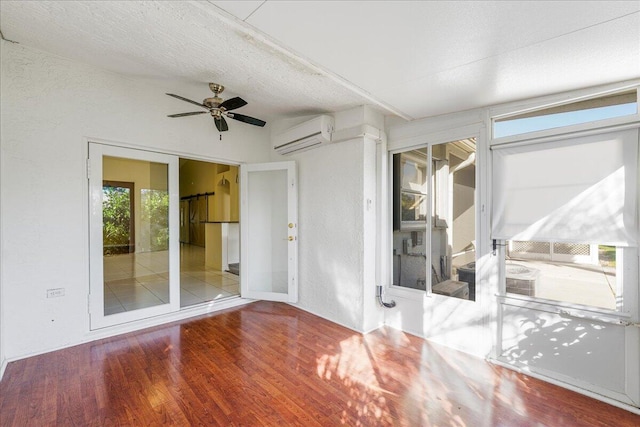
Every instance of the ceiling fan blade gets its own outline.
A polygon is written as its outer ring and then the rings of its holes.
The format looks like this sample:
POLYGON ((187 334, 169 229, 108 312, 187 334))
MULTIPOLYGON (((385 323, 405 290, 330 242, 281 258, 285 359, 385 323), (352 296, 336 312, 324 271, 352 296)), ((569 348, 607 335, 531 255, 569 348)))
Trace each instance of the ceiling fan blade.
POLYGON ((165 94, 173 97, 199 106, 208 109, 204 104, 194 101, 188 99, 181 96, 169 93, 167 93, 165 94))
POLYGON ((265 126, 266 122, 259 119, 244 115, 236 113, 232 113, 228 114, 228 118, 229 117, 236 120, 250 124, 262 127, 265 126))
POLYGON ((219 108, 223 108, 227 111, 233 110, 241 107, 247 105, 247 102, 242 99, 238 97, 234 97, 223 102, 219 105, 219 108))
POLYGON ((182 113, 169 115, 166 117, 173 117, 171 118, 180 117, 195 115, 204 114, 208 112, 206 111, 200 111, 198 112, 192 112, 182 113))
POLYGON ((219 132, 223 132, 228 130, 228 126, 226 121, 223 116, 219 118, 214 118, 215 125, 219 132))

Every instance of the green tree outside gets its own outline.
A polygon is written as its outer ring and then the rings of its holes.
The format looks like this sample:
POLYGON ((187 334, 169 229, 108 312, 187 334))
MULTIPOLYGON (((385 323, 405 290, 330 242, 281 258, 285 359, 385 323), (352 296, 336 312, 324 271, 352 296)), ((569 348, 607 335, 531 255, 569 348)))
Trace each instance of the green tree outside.
POLYGON ((103 186, 103 245, 105 254, 124 253, 129 253, 131 216, 130 205, 130 192, 129 188, 109 186, 103 186))

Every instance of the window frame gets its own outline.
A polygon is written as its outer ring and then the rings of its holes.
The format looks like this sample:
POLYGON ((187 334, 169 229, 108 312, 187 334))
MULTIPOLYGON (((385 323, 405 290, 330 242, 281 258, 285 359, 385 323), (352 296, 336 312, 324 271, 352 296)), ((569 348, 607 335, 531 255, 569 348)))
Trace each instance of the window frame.
POLYGON ((556 95, 530 100, 520 103, 493 107, 488 109, 489 123, 489 146, 505 144, 549 137, 557 137, 562 135, 591 130, 598 130, 640 121, 640 91, 637 82, 630 84, 614 85, 606 87, 595 93, 591 90, 584 90, 567 95, 561 96, 556 95), (501 137, 494 137, 494 125, 496 120, 503 120, 529 112, 547 109, 603 97, 636 90, 636 114, 571 125, 501 137))
MULTIPOLYGON (((590 89, 573 92, 568 95, 554 95, 520 103, 514 103, 487 109, 488 137, 488 146, 525 145, 539 142, 560 141, 572 138, 633 128, 640 128, 640 86, 637 81, 632 83, 625 83, 607 86, 596 92, 590 89), (533 111, 629 91, 636 90, 637 114, 591 122, 496 138, 493 137, 493 125, 497 117, 501 119, 522 114, 527 111, 533 111)), ((605 322, 622 323, 637 317, 639 309, 636 300, 640 291, 638 284, 640 264, 639 260, 640 246, 617 247, 616 252, 617 261, 616 272, 616 310, 522 295, 506 293, 506 240, 492 240, 490 235, 489 240, 493 241, 494 253, 497 257, 499 275, 497 299, 501 303, 556 313, 570 317, 585 318, 605 322)), ((489 183, 493 180, 493 164, 489 171, 489 183)), ((640 181, 635 190, 640 194, 640 181)), ((493 195, 490 198, 492 204, 493 195)))
MULTIPOLYGON (((423 226, 404 228, 401 220, 398 224, 394 219, 394 210, 400 214, 398 203, 402 203, 394 197, 397 190, 402 191, 401 181, 398 186, 394 181, 396 174, 395 169, 396 163, 394 160, 396 155, 416 150, 427 149, 426 164, 427 168, 426 183, 427 192, 431 190, 431 179, 432 167, 429 161, 431 157, 431 143, 421 141, 418 144, 405 146, 395 149, 388 149, 388 165, 390 173, 388 175, 389 201, 389 225, 385 232, 389 233, 389 244, 386 249, 383 259, 386 259, 389 266, 388 287, 392 295, 395 295, 411 299, 418 297, 431 297, 431 275, 427 273, 425 284, 426 290, 401 286, 394 284, 393 252, 394 248, 394 233, 397 231, 424 231, 425 235, 424 244, 426 248, 431 248, 431 236, 428 231, 432 222, 432 215, 428 214, 423 226)), ((432 197, 427 193, 426 201, 427 205, 427 212, 432 212, 432 197)), ((431 255, 429 251, 426 255, 426 262, 430 262, 431 255)), ((397 177, 401 179, 401 175, 397 177)))
MULTIPOLYGON (((428 150, 428 146, 401 151, 392 155, 392 159, 396 155, 400 156, 399 161, 400 171, 396 172, 392 166, 393 174, 398 180, 397 184, 394 186, 393 191, 397 191, 399 196, 396 201, 394 197, 394 213, 399 214, 399 220, 394 222, 394 226, 400 231, 416 231, 427 230, 428 226, 427 216, 429 216, 430 208, 428 199, 430 187, 428 162, 429 154, 425 153, 424 157, 425 167, 425 192, 411 189, 403 186, 403 177, 404 167, 402 154, 424 149, 428 150), (415 196, 424 196, 424 202, 427 206, 425 208, 426 215, 424 221, 420 220, 402 220, 403 211, 402 200, 402 194, 409 194, 415 196)), ((395 162, 392 163, 395 167, 395 162)))
MULTIPOLYGON (((448 209, 448 206, 440 206, 436 201, 437 194, 446 191, 442 186, 447 184, 438 174, 434 174, 434 168, 437 160, 433 158, 432 148, 437 145, 450 143, 471 138, 475 139, 477 159, 482 157, 481 149, 477 146, 483 137, 481 130, 475 126, 466 126, 450 132, 440 134, 429 142, 423 142, 429 138, 420 138, 419 142, 413 139, 412 144, 403 144, 395 148, 388 149, 388 165, 390 173, 388 175, 388 188, 391 189, 388 200, 391 202, 388 210, 390 218, 387 230, 389 234, 389 243, 384 256, 389 266, 389 274, 388 287, 390 294, 413 299, 417 296, 422 296, 426 298, 450 299, 467 304, 475 304, 479 301, 477 290, 475 300, 466 300, 438 294, 432 293, 432 276, 430 267, 432 260, 432 229, 451 227, 442 220, 437 220, 436 215, 439 208, 448 209), (417 228, 405 227, 396 228, 393 219, 393 212, 397 203, 393 194, 398 186, 394 185, 394 155, 421 149, 427 149, 426 165, 427 169, 426 196, 427 210, 428 214, 425 222, 426 226, 417 228), (424 244, 428 247, 426 257, 427 269, 425 290, 395 285, 393 278, 393 250, 394 232, 425 231, 424 244)), ((475 196, 476 205, 474 213, 475 229, 475 238, 476 242, 480 241, 484 226, 482 221, 485 203, 480 203, 481 197, 481 191, 477 183, 481 180, 480 168, 476 167, 475 176, 476 181, 475 196)), ((476 248, 476 261, 480 258, 481 251, 476 248)), ((480 279, 481 275, 476 269, 476 284, 480 279)))

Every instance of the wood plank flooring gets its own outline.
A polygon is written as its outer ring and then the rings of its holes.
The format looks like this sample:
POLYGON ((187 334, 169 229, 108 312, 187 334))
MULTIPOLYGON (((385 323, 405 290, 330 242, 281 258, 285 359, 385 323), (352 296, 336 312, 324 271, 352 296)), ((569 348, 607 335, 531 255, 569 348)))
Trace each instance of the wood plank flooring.
POLYGON ((489 364, 482 360, 426 342, 416 337, 388 328, 362 335, 282 303, 258 302, 219 313, 98 341, 11 363, 0 385, 0 426, 146 426, 167 425, 190 426, 278 426, 289 425, 312 426, 547 426, 640 426, 640 416, 547 383, 489 364))

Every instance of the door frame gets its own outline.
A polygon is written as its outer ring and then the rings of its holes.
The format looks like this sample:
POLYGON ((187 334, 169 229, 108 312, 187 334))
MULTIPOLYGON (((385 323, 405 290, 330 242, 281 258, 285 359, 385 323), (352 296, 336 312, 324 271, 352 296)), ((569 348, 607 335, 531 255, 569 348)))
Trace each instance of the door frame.
POLYGON ((93 330, 141 320, 151 317, 175 312, 180 310, 180 289, 179 276, 180 272, 179 237, 179 198, 178 175, 178 159, 177 155, 158 153, 158 152, 88 140, 89 216, 89 283, 89 328, 93 330), (103 156, 110 156, 136 160, 156 162, 168 164, 169 219, 169 303, 127 312, 104 316, 104 300, 102 214, 103 156))
POLYGON ((241 298, 260 299, 294 303, 298 302, 298 229, 297 206, 297 178, 295 161, 284 161, 282 162, 254 163, 242 164, 240 168, 240 195, 241 199, 240 220, 240 235, 241 247, 240 270, 241 298), (281 171, 287 171, 287 207, 288 237, 289 241, 287 247, 287 274, 288 290, 287 294, 273 292, 255 291, 251 290, 250 276, 249 272, 252 265, 248 251, 251 234, 248 227, 250 204, 248 197, 249 193, 249 172, 281 171))

